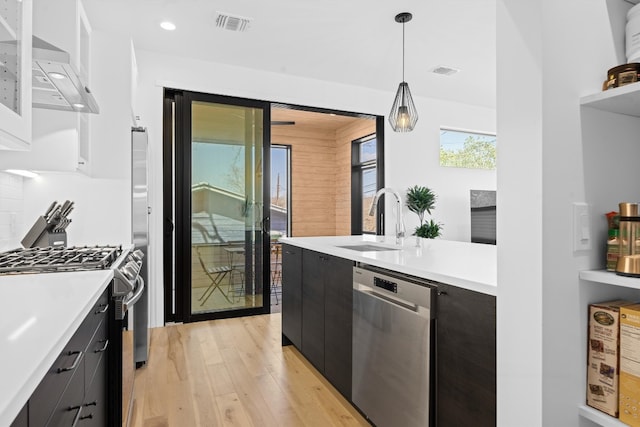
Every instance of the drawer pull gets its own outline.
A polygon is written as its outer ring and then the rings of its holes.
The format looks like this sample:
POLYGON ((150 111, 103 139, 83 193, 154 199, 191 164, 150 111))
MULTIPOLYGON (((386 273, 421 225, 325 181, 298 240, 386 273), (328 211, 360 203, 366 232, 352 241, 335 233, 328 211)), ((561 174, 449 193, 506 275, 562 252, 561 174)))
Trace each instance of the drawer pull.
POLYGON ((60 373, 70 371, 76 369, 82 357, 83 352, 81 351, 71 351, 66 354, 71 355, 77 354, 76 355, 75 359, 70 367, 66 368, 58 368, 56 373, 60 373))
MULTIPOLYGON (((90 414, 80 417, 80 420, 93 419, 93 413, 88 413, 90 414)), ((96 401, 92 401, 94 402, 87 403, 82 406, 86 407, 93 406, 97 406, 97 402, 96 401)))
POLYGON ((95 311, 94 315, 95 314, 101 314, 105 313, 108 309, 109 308, 109 304, 108 303, 106 304, 102 304, 98 307, 103 307, 102 309, 95 311))
POLYGON ((107 338, 106 340, 102 340, 98 342, 104 342, 104 344, 102 348, 94 351, 94 353, 100 353, 106 351, 107 348, 109 344, 109 340, 107 338))
POLYGON ((72 424, 71 427, 75 427, 81 418, 80 418, 82 411, 82 405, 78 406, 69 408, 70 411, 75 410, 77 410, 76 416, 75 416, 72 424))

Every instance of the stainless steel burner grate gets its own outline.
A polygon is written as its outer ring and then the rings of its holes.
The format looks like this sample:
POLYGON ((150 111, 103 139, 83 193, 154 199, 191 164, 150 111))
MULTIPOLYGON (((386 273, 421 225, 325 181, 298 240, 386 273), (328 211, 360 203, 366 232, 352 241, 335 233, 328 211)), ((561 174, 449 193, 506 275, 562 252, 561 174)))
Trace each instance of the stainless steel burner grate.
POLYGON ((77 247, 39 247, 14 250, 0 253, 0 275, 55 272, 83 271, 107 269, 115 262, 122 252, 122 246, 79 246, 77 247))

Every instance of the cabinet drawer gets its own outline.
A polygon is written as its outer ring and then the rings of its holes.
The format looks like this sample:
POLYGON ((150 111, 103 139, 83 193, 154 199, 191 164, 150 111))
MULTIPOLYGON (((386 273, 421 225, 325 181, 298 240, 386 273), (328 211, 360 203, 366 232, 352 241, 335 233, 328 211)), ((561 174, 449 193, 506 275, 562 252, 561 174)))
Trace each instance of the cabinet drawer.
MULTIPOLYGON (((99 298, 92 308, 87 317, 86 321, 88 321, 87 327, 92 334, 96 329, 101 322, 105 322, 109 306, 108 291, 105 291, 99 298)), ((92 335, 87 338, 87 344, 89 339, 92 335)))
POLYGON ((83 331, 79 330, 56 360, 34 392, 31 398, 30 402, 39 402, 35 405, 29 405, 29 418, 32 424, 39 426, 45 425, 63 392, 76 372, 80 367, 80 371, 77 376, 82 378, 82 386, 84 383, 84 368, 82 364, 84 357, 84 353, 88 339, 82 343, 78 342, 77 335, 87 335, 87 331, 83 331))
POLYGON ((89 345, 86 350, 85 359, 85 388, 88 389, 94 379, 95 374, 101 359, 107 352, 109 347, 108 334, 108 323, 106 319, 100 323, 89 345))
POLYGON ((107 425, 107 388, 106 384, 107 372, 107 358, 103 356, 99 359, 93 380, 85 393, 84 406, 78 427, 103 427, 107 425))
MULTIPOLYGON (((71 379, 54 410, 48 425, 52 426, 72 426, 77 416, 79 418, 85 414, 85 408, 82 406, 84 394, 84 372, 83 361, 75 371, 71 379)), ((30 417, 30 425, 34 425, 38 426, 45 425, 35 421, 30 417)), ((30 405, 30 408, 36 405, 30 405)))
MULTIPOLYGON (((106 290, 92 307, 89 313, 44 377, 31 397, 31 402, 39 402, 29 406, 29 415, 30 423, 37 426, 45 425, 61 396, 77 369, 82 368, 77 377, 81 377, 81 388, 84 387, 85 376, 84 365, 85 354, 98 325, 102 323, 107 324, 106 316, 108 305, 108 293, 106 290)), ((94 361, 92 366, 96 367, 94 361)))

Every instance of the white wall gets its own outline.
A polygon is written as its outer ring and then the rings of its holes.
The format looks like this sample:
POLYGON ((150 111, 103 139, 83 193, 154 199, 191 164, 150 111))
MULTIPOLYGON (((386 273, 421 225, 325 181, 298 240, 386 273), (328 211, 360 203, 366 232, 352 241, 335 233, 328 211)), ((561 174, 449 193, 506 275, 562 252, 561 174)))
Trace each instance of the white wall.
POLYGON ((24 234, 38 216, 43 214, 54 199, 61 203, 68 199, 75 202, 74 209, 69 217, 72 221, 66 230, 67 234, 68 245, 86 245, 127 244, 131 242, 130 225, 131 221, 130 186, 128 180, 99 179, 91 178, 78 173, 42 173, 39 179, 24 180, 24 207, 26 228, 24 234))
MULTIPOLYGON (((497 316, 497 389, 498 409, 497 420, 499 426, 542 426, 542 292, 541 285, 542 263, 542 132, 540 128, 542 119, 542 86, 541 63, 542 48, 540 40, 541 5, 537 2, 503 0, 497 2, 497 55, 498 59, 497 124, 500 147, 498 154, 497 231, 499 242, 497 246, 498 261, 497 316)), ((561 423, 549 425, 565 426, 561 423)))
MULTIPOLYGON (((151 163, 157 167, 150 179, 150 190, 153 210, 150 236, 162 236, 162 177, 161 173, 162 151, 162 104, 163 86, 188 90, 339 110, 373 114, 386 116, 393 98, 396 82, 390 82, 390 92, 384 92, 308 79, 162 55, 153 52, 138 50, 136 54, 138 69, 138 100, 140 124, 148 128, 151 163)), ((418 184, 432 188, 439 196, 434 214, 435 219, 445 225, 443 238, 455 240, 470 240, 469 189, 496 190, 495 171, 486 171, 442 168, 438 167, 439 145, 439 128, 443 126, 495 133, 495 110, 431 99, 417 98, 415 103, 421 117, 415 130, 407 134, 394 133, 387 123, 385 130, 385 184, 404 193, 408 187, 418 184)), ((162 255, 160 238, 153 247, 152 269, 158 284, 162 273, 162 255)), ((155 313, 152 312, 152 324, 162 325, 162 295, 160 288, 155 294, 155 313)), ((405 220, 410 231, 418 224, 417 217, 405 209, 405 220)), ((393 230, 393 217, 388 215, 387 230, 393 230)))
POLYGON ((4 251, 21 247, 20 242, 26 233, 22 234, 24 220, 23 209, 23 178, 9 173, 0 172, 0 251, 4 251))
MULTIPOLYGON (((500 0, 498 4, 498 133, 501 143, 498 174, 498 232, 501 237, 498 247, 498 424, 502 426, 592 426, 592 422, 579 418, 577 409, 585 400, 586 311, 588 303, 624 295, 625 290, 578 281, 579 270, 604 267, 605 212, 616 210, 618 201, 638 199, 636 163, 640 155, 638 119, 623 117, 579 107, 579 97, 600 91, 607 69, 621 63, 619 46, 620 30, 611 31, 607 3, 622 15, 631 6, 621 1, 582 0, 529 2, 517 0, 500 0), (587 202, 591 208, 592 251, 573 251, 573 202, 587 202), (567 76, 560 70, 580 70, 575 75, 567 76)), ((610 20, 620 22, 619 15, 610 20)))
MULTIPOLYGON (((442 239, 470 242, 470 190, 496 190, 496 170, 487 170, 441 167, 439 163, 440 137, 440 127, 486 132, 495 132, 495 110, 432 99, 416 98, 416 106, 420 117, 415 129, 409 134, 398 134, 393 132, 389 126, 385 126, 385 181, 386 185, 398 190, 404 198, 407 189, 415 185, 427 186, 434 191, 437 197, 435 210, 432 210, 432 219, 443 224, 442 239)), ((404 208, 405 221, 408 235, 412 234, 415 228, 419 223, 417 215, 404 208)), ((387 115, 388 96, 382 96, 379 107, 383 112, 378 114, 387 115)), ((394 230, 393 226, 385 228, 390 234, 394 230)), ((498 136, 498 152, 500 149, 500 136, 498 136)), ((386 212, 395 212, 388 208, 386 212)))

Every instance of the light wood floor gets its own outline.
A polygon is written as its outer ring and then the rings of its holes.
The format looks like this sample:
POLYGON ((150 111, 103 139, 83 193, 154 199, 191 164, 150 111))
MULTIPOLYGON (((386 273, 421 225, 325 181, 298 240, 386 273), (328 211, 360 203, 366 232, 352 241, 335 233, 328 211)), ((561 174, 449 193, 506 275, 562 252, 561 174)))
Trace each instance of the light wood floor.
POLYGON ((281 315, 276 314, 201 322, 151 329, 149 362, 136 372, 132 426, 140 427, 279 426, 365 426, 369 425, 353 407, 308 363, 293 346, 281 347, 281 315))

